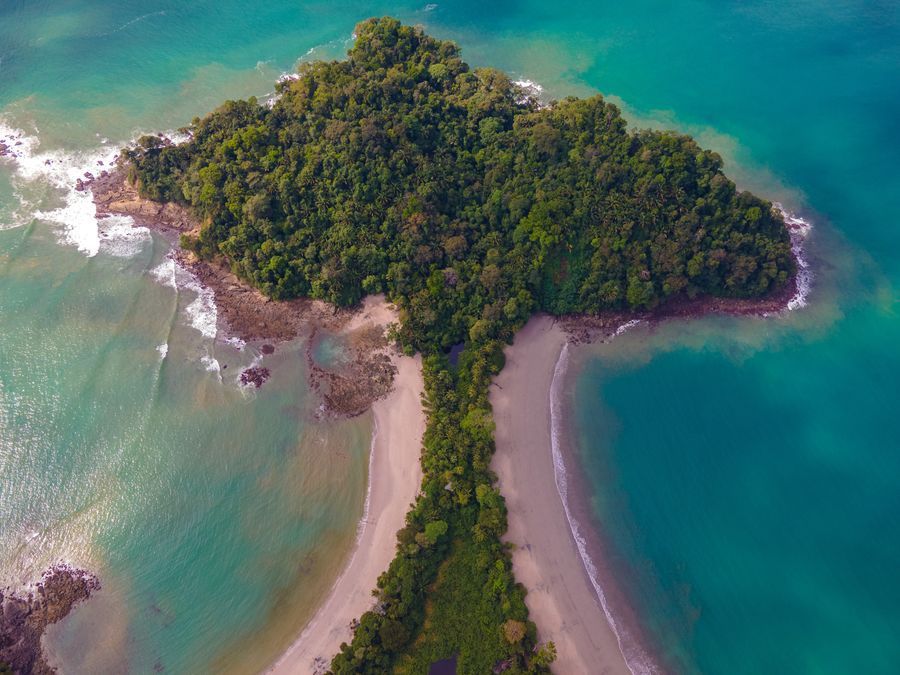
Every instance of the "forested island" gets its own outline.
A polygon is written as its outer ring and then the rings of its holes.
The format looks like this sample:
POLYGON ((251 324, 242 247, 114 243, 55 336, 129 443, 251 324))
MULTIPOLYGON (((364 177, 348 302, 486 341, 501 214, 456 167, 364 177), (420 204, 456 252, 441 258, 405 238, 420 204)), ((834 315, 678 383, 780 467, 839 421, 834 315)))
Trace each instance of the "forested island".
POLYGON ((629 131, 617 108, 599 96, 542 104, 498 70, 469 68, 453 45, 386 17, 361 23, 347 60, 302 64, 297 77, 280 82, 275 102, 232 101, 189 126, 189 141, 177 145, 150 135, 123 153, 129 176, 144 198, 186 206, 203 223, 199 233, 182 236, 182 246, 205 259, 225 259, 237 275, 276 300, 307 296, 350 307, 369 294, 383 293, 400 308, 400 324, 394 337, 407 353, 422 352, 427 420, 422 458, 423 488, 398 537, 396 558, 378 581, 376 609, 361 616, 352 641, 333 658, 334 673, 423 672, 432 661, 456 655, 460 672, 546 672, 553 657, 553 645, 539 645, 501 537, 506 530, 506 510, 489 465, 495 447, 488 386, 503 367, 503 347, 530 316, 654 311, 689 298, 763 298, 782 291, 797 273, 788 230, 770 203, 737 188, 722 172, 722 158, 674 132, 629 131), (446 356, 451 345, 465 345, 456 364, 446 356))

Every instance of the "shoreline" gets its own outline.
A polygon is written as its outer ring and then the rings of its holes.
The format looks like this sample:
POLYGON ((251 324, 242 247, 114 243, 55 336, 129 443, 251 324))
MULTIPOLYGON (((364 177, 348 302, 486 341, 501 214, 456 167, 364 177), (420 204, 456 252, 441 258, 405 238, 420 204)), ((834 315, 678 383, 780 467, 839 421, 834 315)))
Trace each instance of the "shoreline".
POLYGON ((420 401, 424 387, 420 357, 401 356, 385 339, 386 328, 397 321, 396 309, 382 295, 366 297, 356 308, 336 308, 320 301, 305 299, 273 301, 238 278, 224 263, 197 260, 178 246, 178 234, 195 230, 199 226, 181 206, 156 204, 140 197, 119 169, 84 185, 92 191, 99 216, 131 216, 137 224, 159 233, 170 243, 173 262, 190 272, 199 286, 210 291, 217 316, 216 340, 270 343, 262 345, 260 363, 264 363, 264 355, 274 352, 278 343, 300 338, 307 340, 305 354, 310 373, 309 388, 321 398, 321 415, 349 419, 372 409, 373 428, 368 465, 367 493, 355 540, 331 588, 291 645, 277 656, 266 672, 325 672, 343 642, 352 640, 352 623, 375 604, 372 593, 382 572, 386 570, 396 553, 396 532, 405 525, 406 514, 421 485, 420 452, 426 417, 420 401), (315 361, 312 346, 319 330, 345 339, 350 352, 348 362, 336 367, 324 366, 315 361))
POLYGON ((200 225, 186 209, 178 205, 156 203, 139 196, 135 187, 127 183, 123 169, 117 168, 82 183, 81 189, 90 191, 98 219, 129 216, 135 226, 143 227, 162 236, 171 248, 164 264, 171 265, 163 280, 151 270, 161 283, 172 286, 176 293, 186 290, 206 298, 212 309, 209 316, 199 320, 206 325, 198 327, 193 317, 191 323, 207 337, 220 342, 254 343, 261 350, 260 359, 240 375, 244 386, 263 386, 270 373, 265 366, 265 356, 274 352, 278 344, 300 338, 307 340, 306 360, 310 371, 310 387, 322 401, 321 417, 352 418, 364 413, 377 401, 390 393, 396 368, 390 357, 394 350, 385 337, 385 328, 398 320, 383 295, 367 296, 357 307, 341 308, 313 299, 272 300, 238 277, 223 258, 213 261, 200 260, 179 246, 179 234, 198 231, 200 225), (310 349, 313 339, 319 331, 346 338, 351 358, 338 367, 318 364, 310 349), (186 283, 176 282, 176 268, 192 279, 186 283))
POLYGON ((369 459, 369 472, 365 504, 350 557, 325 599, 294 642, 266 672, 271 673, 325 673, 342 642, 349 642, 352 637, 352 623, 374 606, 375 600, 371 594, 381 573, 386 570, 395 554, 397 530, 403 528, 407 511, 419 489, 421 478, 420 453, 426 418, 420 400, 424 386, 420 357, 397 356, 394 360, 397 370, 393 392, 373 404, 373 434, 369 459))
POLYGON ((692 319, 714 314, 765 318, 806 306, 813 276, 804 254, 804 242, 810 227, 805 220, 782 211, 791 234, 798 272, 779 292, 758 300, 706 298, 676 300, 657 310, 639 313, 613 312, 597 316, 533 316, 505 350, 506 364, 492 385, 490 399, 494 411, 496 450, 491 464, 508 507, 508 530, 503 540, 513 544, 512 560, 515 577, 529 590, 525 600, 541 641, 553 641, 557 648, 556 671, 633 675, 652 675, 662 668, 650 655, 635 612, 606 569, 596 523, 586 503, 587 493, 579 484, 578 477, 566 464, 574 459, 565 424, 563 387, 568 369, 570 346, 608 341, 647 321, 652 327, 670 319, 692 319), (616 601, 611 609, 608 595, 616 601))
MULTIPOLYGON (((619 651, 632 675, 656 675, 661 672, 668 672, 660 658, 651 655, 652 642, 642 628, 639 615, 630 603, 620 584, 624 571, 615 568, 604 553, 607 543, 602 537, 602 524, 593 513, 590 502, 591 490, 583 475, 578 470, 580 466, 576 451, 577 444, 572 435, 573 430, 567 420, 565 407, 571 400, 570 394, 564 387, 573 382, 569 377, 571 344, 567 341, 559 351, 549 389, 551 453, 553 464, 554 479, 569 529, 581 560, 583 568, 605 617, 615 635, 619 651)), ((632 320, 619 327, 610 339, 621 335, 639 322, 632 320)))
POLYGON ((100 580, 91 573, 64 563, 58 563, 48 568, 39 579, 24 590, 17 590, 7 587, 0 590, 0 637, 4 638, 0 646, 0 664, 5 664, 16 672, 54 672, 42 647, 42 640, 47 627, 61 621, 76 607, 90 598, 92 594, 101 588, 100 580))
POLYGON ((571 531, 565 508, 558 490, 551 446, 551 411, 548 403, 560 355, 569 339, 561 324, 544 315, 533 318, 517 333, 513 345, 505 349, 506 363, 491 388, 490 401, 494 412, 496 449, 491 465, 508 508, 508 529, 502 540, 513 544, 512 561, 514 577, 528 589, 525 600, 531 619, 537 626, 540 642, 553 641, 558 651, 553 670, 561 673, 592 672, 610 675, 632 675, 615 632, 601 606, 571 531))
MULTIPOLYGON (((766 316, 806 305, 811 277, 803 246, 809 225, 776 205, 785 219, 797 263, 797 273, 776 293, 761 299, 675 298, 656 310, 641 312, 610 312, 597 316, 533 317, 507 349, 507 364, 490 389, 495 418, 497 450, 491 464, 509 508, 509 528, 503 539, 517 545, 512 555, 515 577, 530 590, 525 599, 541 640, 554 641, 558 650, 556 665, 560 672, 595 672, 643 675, 658 672, 635 637, 641 633, 633 612, 624 604, 621 615, 610 610, 582 527, 594 527, 589 517, 573 517, 561 444, 559 383, 564 379, 569 345, 610 339, 646 320, 651 326, 670 318, 693 318, 713 313, 766 316), (527 420, 510 421, 516 412, 531 412, 527 420), (515 452, 530 454, 527 462, 511 460, 515 452), (635 626, 619 626, 616 618, 635 626)), ((292 645, 265 672, 303 672, 324 673, 343 642, 352 639, 352 622, 375 604, 370 592, 395 555, 395 533, 404 525, 407 508, 419 490, 421 437, 426 423, 420 401, 423 386, 420 360, 389 353, 383 328, 397 318, 382 298, 366 298, 359 309, 338 309, 313 300, 272 301, 236 277, 224 262, 201 262, 179 248, 176 235, 199 227, 177 206, 156 204, 140 198, 117 170, 89 184, 99 215, 131 215, 137 223, 162 234, 173 246, 172 258, 215 296, 220 331, 243 340, 280 342, 304 335, 311 343, 318 329, 354 337, 355 368, 331 370, 315 364, 307 347, 311 387, 322 395, 324 411, 349 418, 373 408, 373 428, 366 499, 352 551, 327 596, 292 645), (355 394, 364 380, 369 385, 361 396, 355 394), (378 336, 371 335, 373 326, 382 328, 378 336)))

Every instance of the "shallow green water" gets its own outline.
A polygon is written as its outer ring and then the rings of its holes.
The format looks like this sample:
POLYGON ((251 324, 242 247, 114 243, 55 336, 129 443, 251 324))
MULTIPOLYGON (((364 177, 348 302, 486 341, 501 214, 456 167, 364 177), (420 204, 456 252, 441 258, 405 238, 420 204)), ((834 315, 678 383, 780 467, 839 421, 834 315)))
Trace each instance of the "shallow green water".
POLYGON ((894 4, 857 2, 521 3, 271 2, 258 7, 231 1, 186 3, 81 1, 0 3, 0 135, 24 131, 19 161, 0 160, 0 228, 0 278, 0 577, 24 583, 52 560, 63 559, 100 570, 105 590, 52 632, 48 644, 69 672, 150 671, 158 661, 167 671, 254 670, 278 652, 321 591, 321 576, 351 541, 364 496, 366 424, 326 429, 311 420, 299 346, 273 355, 274 379, 258 392, 241 392, 233 378, 255 355, 214 340, 188 279, 172 279, 162 244, 115 221, 98 228, 88 203, 64 187, 141 130, 175 129, 230 96, 267 95, 274 79, 301 58, 337 57, 345 50, 356 20, 386 12, 461 42, 468 60, 541 83, 547 97, 601 92, 621 99, 633 121, 684 128, 724 155, 741 183, 802 212, 816 225, 809 246, 818 276, 810 307, 786 319, 709 321, 669 327, 649 336, 640 328, 577 362, 571 419, 603 532, 628 598, 642 618, 650 651, 683 670, 711 672, 892 672, 900 668, 896 528, 900 506, 890 490, 900 438, 895 418, 898 326, 894 281, 899 271, 900 172, 895 151, 900 130, 900 29, 894 4))

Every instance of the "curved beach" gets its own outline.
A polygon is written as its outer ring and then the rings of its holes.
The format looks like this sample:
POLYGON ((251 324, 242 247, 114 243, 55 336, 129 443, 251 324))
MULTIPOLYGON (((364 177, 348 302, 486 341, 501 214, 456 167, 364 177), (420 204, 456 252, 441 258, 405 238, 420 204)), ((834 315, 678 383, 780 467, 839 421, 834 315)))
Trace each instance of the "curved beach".
POLYGON ((526 601, 532 620, 536 623, 540 641, 554 641, 558 654, 553 670, 562 673, 593 673, 615 675, 630 675, 630 670, 621 651, 618 640, 599 601, 571 532, 570 525, 556 484, 551 444, 550 391, 558 359, 566 341, 566 334, 550 317, 540 316, 532 319, 515 337, 514 344, 505 350, 506 363, 491 389, 490 397, 496 423, 496 451, 491 465, 499 479, 499 487, 506 500, 509 526, 505 539, 515 545, 512 557, 515 576, 528 590, 526 601))
POLYGON ((425 416, 421 404, 423 385, 420 357, 395 357, 394 362, 398 369, 394 382, 394 389, 389 395, 373 404, 374 421, 373 438, 369 467, 369 490, 357 540, 348 562, 325 600, 295 642, 270 669, 271 673, 291 674, 324 673, 343 642, 352 639, 350 623, 374 605, 372 591, 380 574, 387 568, 395 553, 397 531, 403 527, 407 510, 417 494, 421 480, 420 454, 422 435, 425 428, 425 416))

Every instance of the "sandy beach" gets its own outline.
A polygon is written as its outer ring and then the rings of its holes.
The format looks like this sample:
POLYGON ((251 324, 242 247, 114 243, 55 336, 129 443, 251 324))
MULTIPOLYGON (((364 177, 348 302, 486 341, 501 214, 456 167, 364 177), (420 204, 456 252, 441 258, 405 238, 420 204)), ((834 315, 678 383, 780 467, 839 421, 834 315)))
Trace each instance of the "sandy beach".
MULTIPOLYGON (((395 556, 396 532, 405 525, 405 517, 421 483, 420 450, 426 420, 420 399, 424 388, 420 357, 403 357, 390 348, 383 335, 388 325, 398 320, 395 308, 381 295, 366 297, 358 308, 337 309, 317 300, 272 301, 236 277, 224 262, 198 261, 174 246, 176 259, 193 273, 200 283, 214 292, 221 331, 248 340, 262 340, 276 343, 305 335, 310 341, 319 328, 348 338, 351 360, 336 370, 321 368, 306 350, 312 388, 323 397, 323 411, 334 417, 354 417, 371 407, 375 421, 369 465, 369 490, 364 514, 350 558, 325 599, 297 639, 268 671, 275 673, 324 673, 342 643, 352 638, 351 623, 375 604, 371 593, 379 577, 395 556)), ((98 214, 132 215, 136 222, 168 236, 174 242, 174 234, 199 227, 189 213, 171 205, 156 204, 140 197, 119 170, 91 182, 98 214)))
POLYGON ((516 545, 512 557, 515 576, 528 590, 526 601, 540 641, 554 641, 559 654, 553 668, 558 673, 630 674, 614 633, 598 600, 574 541, 556 485, 551 450, 549 392, 557 360, 567 335, 550 317, 534 317, 516 336, 514 344, 506 349, 506 365, 491 388, 491 398, 496 424, 496 452, 491 465, 499 477, 499 487, 507 502, 509 528, 505 539, 516 545))
MULTIPOLYGON (((374 403, 374 436, 370 461, 367 511, 362 520, 358 537, 349 561, 335 583, 326 599, 294 643, 270 669, 270 673, 289 674, 324 673, 342 643, 351 639, 350 623, 374 605, 372 593, 378 577, 387 568, 395 553, 396 532, 404 526, 406 513, 418 490, 421 481, 420 452, 425 419, 420 400, 423 387, 420 358, 393 356, 397 369, 392 393, 374 403)), ((384 312, 382 303, 371 306, 372 314, 384 312)), ((365 309, 359 316, 365 318, 365 309)))

